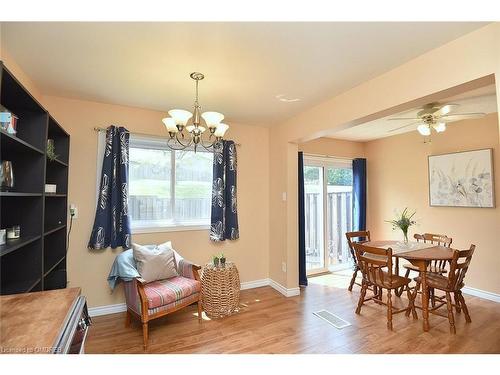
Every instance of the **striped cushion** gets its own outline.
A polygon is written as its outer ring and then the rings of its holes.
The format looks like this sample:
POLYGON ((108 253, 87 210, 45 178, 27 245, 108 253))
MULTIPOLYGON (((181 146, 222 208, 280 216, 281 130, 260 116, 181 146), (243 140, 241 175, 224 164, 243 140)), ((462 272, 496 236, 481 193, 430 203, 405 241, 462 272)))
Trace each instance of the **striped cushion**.
POLYGON ((180 276, 169 278, 169 279, 155 281, 144 285, 144 289, 148 302, 148 308, 153 309, 170 304, 187 297, 200 292, 201 288, 201 283, 196 280, 187 278, 180 276))
POLYGON ((181 305, 185 306, 198 301, 199 299, 199 293, 195 293, 190 296, 166 305, 151 309, 148 309, 148 315, 152 315, 157 313, 159 312, 168 313, 173 311, 177 309, 177 307, 181 305))

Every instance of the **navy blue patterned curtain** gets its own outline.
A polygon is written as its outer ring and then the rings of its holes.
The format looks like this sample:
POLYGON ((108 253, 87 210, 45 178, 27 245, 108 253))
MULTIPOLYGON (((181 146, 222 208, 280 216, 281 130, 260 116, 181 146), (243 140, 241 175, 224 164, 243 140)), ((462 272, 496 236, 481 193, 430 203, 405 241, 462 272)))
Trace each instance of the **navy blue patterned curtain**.
POLYGON ((88 249, 103 249, 109 247, 113 248, 122 247, 126 249, 130 248, 131 239, 130 222, 128 214, 128 184, 129 162, 129 131, 122 127, 109 126, 106 132, 106 140, 100 186, 95 219, 93 228, 88 245, 88 249))
POLYGON ((214 146, 213 177, 212 196, 211 219, 210 239, 214 241, 235 240, 239 238, 239 230, 237 212, 237 159, 236 146, 234 141, 226 141, 222 140, 217 142, 214 146))
POLYGON ((366 159, 362 158, 358 158, 353 160, 353 231, 362 231, 366 230, 366 191, 367 187, 366 164, 366 159))

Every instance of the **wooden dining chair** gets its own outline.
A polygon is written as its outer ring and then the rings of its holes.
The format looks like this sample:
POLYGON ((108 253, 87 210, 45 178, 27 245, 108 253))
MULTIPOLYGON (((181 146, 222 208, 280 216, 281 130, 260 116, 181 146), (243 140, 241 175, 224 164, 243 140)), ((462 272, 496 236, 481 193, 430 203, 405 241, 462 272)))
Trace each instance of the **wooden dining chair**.
MULTIPOLYGON (((437 246, 441 246, 450 247, 452 242, 452 238, 445 235, 428 233, 422 234, 414 234, 414 238, 417 242, 421 242, 433 244, 437 246)), ((431 272, 443 274, 447 272, 446 267, 447 261, 443 260, 433 260, 430 264, 426 272, 431 272)), ((402 266, 406 269, 405 277, 410 277, 410 271, 413 271, 419 273, 419 267, 411 264, 406 264, 402 266)), ((429 293, 429 297, 434 307, 435 302, 433 297, 435 293, 430 288, 429 293)), ((395 292, 399 296, 403 293, 402 289, 395 292)))
POLYGON ((362 285, 356 282, 356 278, 359 270, 360 270, 356 259, 356 255, 354 247, 354 243, 361 243, 370 241, 370 231, 356 231, 352 232, 347 232, 345 233, 347 240, 350 252, 354 263, 353 268, 353 274, 347 291, 352 291, 354 284, 361 286, 362 285))
MULTIPOLYGON (((426 233, 422 234, 415 234, 414 237, 418 242, 430 243, 437 246, 441 246, 450 247, 452 242, 452 238, 445 235, 437 234, 426 233)), ((447 272, 446 267, 447 261, 443 260, 435 260, 430 263, 427 272, 431 272, 438 273, 442 274, 447 272)), ((406 264, 403 266, 406 270, 405 277, 409 277, 410 271, 419 272, 419 268, 411 264, 406 264)))
MULTIPOLYGON (((438 316, 447 317, 438 313, 437 310, 444 305, 447 304, 447 316, 450 326, 450 332, 456 334, 454 319, 453 307, 455 307, 458 313, 463 310, 467 324, 471 322, 471 320, 465 300, 461 291, 465 284, 464 280, 476 246, 472 244, 468 250, 455 250, 450 264, 450 268, 447 276, 439 273, 427 273, 427 283, 428 287, 445 292, 445 295, 440 297, 434 297, 439 301, 438 305, 428 311, 438 316), (454 296, 455 304, 451 302, 451 292, 454 296)), ((420 276, 414 279, 417 283, 413 293, 413 298, 415 299, 421 284, 420 276)))
POLYGON ((384 249, 367 246, 360 243, 353 243, 355 249, 358 265, 362 273, 362 286, 361 293, 356 310, 356 314, 360 314, 362 306, 365 302, 372 300, 379 304, 387 305, 387 325, 388 329, 392 330, 392 316, 401 312, 412 313, 414 319, 418 319, 414 305, 414 299, 416 295, 410 292, 409 285, 411 279, 394 274, 393 275, 392 253, 392 248, 384 249), (408 307, 402 309, 398 309, 392 306, 392 291, 402 287, 407 291, 408 301, 408 307), (377 287, 380 292, 380 294, 366 299, 366 292, 369 286, 377 287), (387 303, 384 303, 381 298, 383 289, 387 289, 387 303))

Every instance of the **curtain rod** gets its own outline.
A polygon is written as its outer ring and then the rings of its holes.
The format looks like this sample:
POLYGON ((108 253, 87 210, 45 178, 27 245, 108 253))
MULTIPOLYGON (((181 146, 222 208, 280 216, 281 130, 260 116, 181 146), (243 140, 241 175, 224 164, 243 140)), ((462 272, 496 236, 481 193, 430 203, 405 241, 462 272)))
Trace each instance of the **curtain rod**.
MULTIPOLYGON (((139 133, 134 132, 130 132, 130 134, 142 136, 152 137, 161 138, 168 138, 166 137, 153 134, 139 133)), ((98 127, 94 127, 93 130, 97 132, 106 132, 107 129, 106 128, 98 127)), ((239 147, 241 146, 241 143, 236 143, 235 141, 235 145, 239 147)))

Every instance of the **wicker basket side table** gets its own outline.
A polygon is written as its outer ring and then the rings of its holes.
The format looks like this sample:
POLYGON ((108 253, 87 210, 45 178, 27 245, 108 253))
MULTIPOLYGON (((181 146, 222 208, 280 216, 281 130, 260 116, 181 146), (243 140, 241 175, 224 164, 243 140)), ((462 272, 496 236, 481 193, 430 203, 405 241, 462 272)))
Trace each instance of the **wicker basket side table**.
POLYGON ((231 262, 228 262, 223 266, 216 267, 212 264, 206 264, 203 268, 201 276, 202 292, 202 303, 203 309, 208 316, 215 319, 224 317, 230 315, 236 310, 239 305, 240 285, 239 273, 235 264, 231 262))

